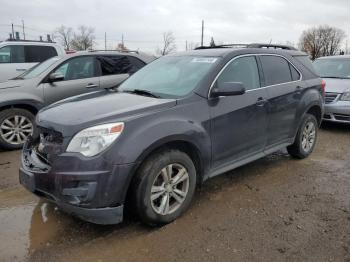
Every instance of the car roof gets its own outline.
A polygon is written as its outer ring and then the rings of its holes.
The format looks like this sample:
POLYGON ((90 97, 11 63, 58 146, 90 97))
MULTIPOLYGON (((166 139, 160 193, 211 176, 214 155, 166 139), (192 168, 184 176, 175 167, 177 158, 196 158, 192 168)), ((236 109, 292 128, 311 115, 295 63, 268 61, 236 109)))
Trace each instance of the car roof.
POLYGON ((39 41, 23 41, 18 40, 14 41, 6 41, 0 42, 0 45, 20 45, 27 45, 50 46, 57 46, 59 45, 55 42, 39 41))
POLYGON ((274 54, 283 55, 287 54, 293 56, 303 56, 307 55, 306 53, 296 50, 287 50, 268 48, 210 48, 206 49, 201 49, 182 52, 172 55, 175 56, 206 56, 223 57, 244 54, 274 54))
POLYGON ((140 52, 129 52, 111 51, 78 51, 78 52, 70 54, 65 55, 65 57, 87 56, 95 55, 93 56, 102 55, 123 55, 132 56, 140 59, 148 63, 156 59, 154 58, 156 57, 140 52))

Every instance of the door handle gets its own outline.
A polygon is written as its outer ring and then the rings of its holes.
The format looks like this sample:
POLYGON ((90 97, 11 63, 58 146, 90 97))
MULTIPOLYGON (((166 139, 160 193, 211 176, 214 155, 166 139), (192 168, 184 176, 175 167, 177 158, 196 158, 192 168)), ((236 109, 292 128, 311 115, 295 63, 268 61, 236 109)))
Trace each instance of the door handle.
POLYGON ((267 100, 262 97, 259 97, 256 103, 257 106, 264 106, 266 104, 267 100))
POLYGON ((26 71, 26 69, 16 69, 16 71, 26 71))
POLYGON ((91 83, 90 83, 85 87, 88 88, 97 88, 98 86, 98 85, 91 83))
POLYGON ((300 94, 302 92, 303 88, 301 86, 297 86, 296 89, 295 89, 297 94, 300 94))

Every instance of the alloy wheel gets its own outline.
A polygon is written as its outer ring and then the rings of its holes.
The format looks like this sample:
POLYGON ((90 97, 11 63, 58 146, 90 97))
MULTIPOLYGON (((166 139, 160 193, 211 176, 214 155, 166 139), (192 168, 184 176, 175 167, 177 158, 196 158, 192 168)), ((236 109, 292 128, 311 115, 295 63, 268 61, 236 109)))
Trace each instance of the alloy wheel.
POLYGON ((179 164, 170 164, 163 168, 156 176, 151 188, 151 194, 150 198, 152 207, 154 211, 158 214, 163 215, 167 215, 172 213, 179 209, 182 204, 185 200, 188 192, 189 186, 189 175, 187 169, 183 166, 179 164))
POLYGON ((19 145, 23 144, 26 140, 28 136, 33 134, 34 128, 32 123, 29 118, 26 117, 21 115, 16 115, 5 118, 0 125, 0 135, 3 140, 8 143, 12 145, 19 145))
POLYGON ((314 123, 310 121, 306 123, 302 134, 302 147, 305 152, 309 152, 313 147, 315 142, 316 136, 316 128, 314 123))

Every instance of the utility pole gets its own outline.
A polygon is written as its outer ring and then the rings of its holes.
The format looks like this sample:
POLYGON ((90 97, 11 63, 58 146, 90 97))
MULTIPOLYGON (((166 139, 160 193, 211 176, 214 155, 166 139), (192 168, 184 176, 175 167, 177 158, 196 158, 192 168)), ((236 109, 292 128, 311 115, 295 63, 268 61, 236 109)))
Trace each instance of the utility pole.
POLYGON ((188 43, 186 39, 186 51, 188 51, 188 43))
POLYGON ((124 50, 124 35, 122 34, 121 44, 122 46, 122 50, 124 50))
POLYGON ((24 20, 22 20, 22 24, 23 36, 24 41, 26 38, 25 37, 25 33, 24 20))
POLYGON ((201 37, 201 45, 203 48, 203 44, 204 32, 204 20, 202 20, 202 24, 201 37))
POLYGON ((12 24, 12 38, 15 39, 14 28, 13 22, 12 24))
POLYGON ((107 49, 107 42, 106 31, 105 34, 105 52, 107 49))

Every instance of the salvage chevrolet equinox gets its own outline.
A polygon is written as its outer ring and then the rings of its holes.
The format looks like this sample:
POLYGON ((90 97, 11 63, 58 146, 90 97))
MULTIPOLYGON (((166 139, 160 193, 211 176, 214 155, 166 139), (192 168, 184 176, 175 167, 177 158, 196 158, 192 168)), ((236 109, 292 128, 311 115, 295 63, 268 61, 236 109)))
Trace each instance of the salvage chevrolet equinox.
POLYGON ((117 87, 100 92, 85 94, 58 102, 40 111, 35 121, 40 134, 39 138, 29 138, 24 146, 20 171, 20 183, 35 194, 54 202, 63 210, 90 222, 100 224, 115 224, 122 221, 125 207, 136 213, 143 222, 153 225, 169 223, 179 217, 189 207, 197 185, 210 178, 287 147, 290 156, 301 159, 306 157, 313 151, 323 113, 324 89, 325 85, 308 64, 307 55, 292 48, 256 44, 242 48, 228 48, 223 46, 198 50, 166 56, 156 60, 143 68, 117 87))

